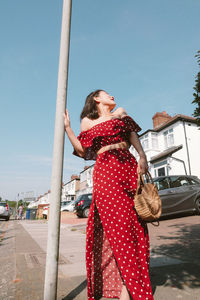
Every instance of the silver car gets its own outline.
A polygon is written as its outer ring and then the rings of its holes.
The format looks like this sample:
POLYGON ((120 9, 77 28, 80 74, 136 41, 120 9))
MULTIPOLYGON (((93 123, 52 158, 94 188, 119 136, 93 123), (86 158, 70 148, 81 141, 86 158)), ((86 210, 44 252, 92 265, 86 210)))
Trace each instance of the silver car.
POLYGON ((10 218, 10 210, 9 206, 7 202, 2 202, 4 201, 0 202, 0 219, 5 219, 7 222, 10 218))
POLYGON ((200 182, 199 178, 195 176, 183 175, 172 176, 163 176, 152 179, 157 186, 162 203, 162 216, 164 216, 182 213, 200 213, 200 182))
POLYGON ((61 211, 68 211, 73 212, 75 207, 75 200, 71 200, 73 201, 68 202, 68 204, 64 205, 61 207, 61 211))

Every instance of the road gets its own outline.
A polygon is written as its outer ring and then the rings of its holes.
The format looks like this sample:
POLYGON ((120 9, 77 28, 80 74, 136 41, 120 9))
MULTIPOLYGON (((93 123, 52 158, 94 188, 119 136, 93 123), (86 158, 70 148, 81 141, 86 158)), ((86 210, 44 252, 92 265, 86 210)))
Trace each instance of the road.
MULTIPOLYGON (((200 300, 200 288, 200 216, 189 216, 179 218, 161 221, 159 228, 149 224, 149 229, 151 245, 151 261, 150 272, 153 291, 155 300, 177 299, 190 300, 200 300)), ((0 299, 15 299, 20 300, 37 299, 39 300, 43 298, 44 273, 48 225, 47 221, 28 220, 16 221, 12 220, 8 222, 0 221, 0 264, 1 268, 0 277, 0 299)), ((59 269, 58 280, 58 294, 57 299, 70 300, 87 300, 86 293, 85 249, 85 224, 84 220, 72 222, 72 216, 67 224, 61 224, 59 269)))

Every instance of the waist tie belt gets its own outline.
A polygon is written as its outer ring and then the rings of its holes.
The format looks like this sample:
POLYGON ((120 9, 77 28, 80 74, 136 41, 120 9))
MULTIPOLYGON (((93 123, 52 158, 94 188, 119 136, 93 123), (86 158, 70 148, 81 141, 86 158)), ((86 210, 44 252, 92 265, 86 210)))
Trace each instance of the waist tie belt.
POLYGON ((98 155, 106 151, 116 149, 120 149, 118 148, 123 149, 128 149, 129 147, 128 143, 125 141, 119 143, 108 145, 107 145, 103 147, 99 150, 97 151, 97 155, 98 155))

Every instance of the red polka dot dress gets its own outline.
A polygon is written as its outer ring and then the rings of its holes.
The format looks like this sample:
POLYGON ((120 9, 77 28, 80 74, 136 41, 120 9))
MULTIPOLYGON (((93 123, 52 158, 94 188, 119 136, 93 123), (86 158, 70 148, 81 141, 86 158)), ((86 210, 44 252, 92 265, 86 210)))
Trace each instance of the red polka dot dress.
POLYGON ((122 118, 117 118, 105 121, 94 126, 89 130, 81 132, 78 138, 81 142, 82 146, 86 148, 85 157, 86 160, 96 159, 93 175, 93 198, 88 218, 86 238, 86 260, 88 287, 88 300, 100 299, 101 297, 110 298, 120 298, 122 287, 125 284, 133 300, 152 300, 153 298, 149 275, 149 238, 146 223, 139 218, 134 208, 134 195, 136 190, 137 178, 137 163, 133 155, 126 149, 114 149, 103 152, 97 156, 96 153, 99 149, 107 145, 118 143, 124 141, 129 141, 129 136, 132 131, 137 132, 141 130, 131 117, 126 116, 122 118))

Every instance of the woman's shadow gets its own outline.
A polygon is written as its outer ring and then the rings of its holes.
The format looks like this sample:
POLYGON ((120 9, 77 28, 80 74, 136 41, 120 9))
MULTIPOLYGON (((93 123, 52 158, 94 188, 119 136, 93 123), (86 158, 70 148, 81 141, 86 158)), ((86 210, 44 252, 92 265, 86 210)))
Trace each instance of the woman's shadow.
POLYGON ((158 246, 153 247, 152 252, 152 265, 150 268, 150 275, 153 292, 155 294, 156 287, 165 285, 166 286, 174 287, 180 289, 184 289, 184 285, 192 289, 200 287, 200 224, 189 225, 181 224, 173 225, 169 227, 176 227, 176 237, 162 236, 158 237, 163 240, 169 239, 169 243, 158 246), (160 263, 156 264, 156 260, 160 260, 160 263))

